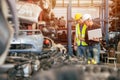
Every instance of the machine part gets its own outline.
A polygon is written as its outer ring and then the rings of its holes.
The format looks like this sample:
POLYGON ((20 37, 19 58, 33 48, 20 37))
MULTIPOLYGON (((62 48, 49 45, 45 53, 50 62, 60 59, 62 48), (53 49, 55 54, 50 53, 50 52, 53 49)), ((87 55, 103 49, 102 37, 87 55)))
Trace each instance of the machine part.
POLYGON ((9 43, 11 39, 12 35, 13 37, 13 32, 11 24, 9 24, 7 19, 5 18, 8 18, 9 13, 8 12, 8 7, 11 7, 7 5, 9 4, 5 1, 7 0, 0 0, 0 16, 1 14, 0 23, 0 31, 1 29, 0 33, 1 31, 0 43, 1 47, 0 45, 0 64, 1 66, 4 62, 4 61, 6 58, 9 47, 9 44, 11 43, 9 43))
POLYGON ((19 29, 19 22, 17 14, 16 10, 17 11, 16 7, 16 3, 15 2, 17 1, 13 0, 12 1, 10 0, 6 0, 6 1, 8 4, 11 15, 11 19, 14 30, 14 37, 17 38, 19 33, 18 31, 19 29))
POLYGON ((56 39, 57 30, 53 25, 52 27, 48 26, 47 27, 43 27, 42 30, 43 35, 48 37, 54 40, 56 39))
POLYGON ((45 39, 44 42, 45 45, 49 45, 50 43, 48 39, 45 39))
POLYGON ((44 37, 44 43, 43 45, 44 49, 49 48, 49 49, 55 44, 53 40, 48 37, 44 37), (47 41, 47 43, 49 42, 49 44, 47 44, 45 42, 47 41))
POLYGON ((14 73, 15 77, 30 77, 30 76, 32 72, 32 70, 31 61, 24 61, 26 62, 22 62, 18 64, 16 64, 16 66, 14 68, 10 69, 9 73, 12 73, 10 71, 12 70, 16 72, 14 73))
POLYGON ((37 72, 40 68, 40 61, 38 60, 36 60, 32 62, 33 72, 37 72))
POLYGON ((55 44, 52 48, 51 46, 51 49, 58 48, 59 50, 62 54, 66 54, 67 50, 63 45, 59 44, 55 44))
MULTIPOLYGON (((41 61, 37 60, 38 59, 33 57, 34 56, 36 55, 30 55, 29 56, 29 57, 24 56, 26 57, 23 57, 19 56, 21 57, 17 56, 10 56, 6 59, 8 59, 7 62, 7 63, 12 64, 16 64, 14 67, 9 69, 8 71, 8 75, 10 79, 11 80, 16 80, 16 79, 20 80, 22 78, 28 78, 32 77, 30 76, 34 74, 33 73, 37 72, 40 68, 40 62, 41 61), (30 56, 32 56, 32 59, 31 57, 30 57, 30 56)), ((38 56, 37 54, 36 56, 38 56)))
MULTIPOLYGON (((45 5, 46 6, 47 4, 51 5, 49 4, 52 4, 51 7, 52 8, 54 8, 56 4, 56 0, 40 0, 40 5, 43 10, 45 5)), ((45 6, 45 8, 46 8, 46 7, 45 6)))
POLYGON ((50 22, 50 20, 54 19, 55 16, 52 10, 55 6, 56 4, 56 0, 40 0, 40 6, 42 10, 40 14, 40 16, 39 20, 41 21, 50 22))
MULTIPOLYGON (((25 77, 30 77, 30 76, 32 72, 32 68, 31 64, 25 64, 26 67, 23 68, 24 76, 25 77)), ((23 66, 24 66, 24 65, 23 64, 23 66)))
POLYGON ((18 16, 20 20, 20 22, 25 23, 26 23, 30 24, 39 22, 38 19, 39 15, 41 11, 40 7, 38 5, 31 3, 23 1, 17 1, 16 4, 18 16))
POLYGON ((42 34, 37 34, 39 35, 32 35, 26 36, 28 35, 22 35, 17 38, 18 39, 13 38, 11 42, 10 53, 16 53, 14 52, 19 53, 33 53, 40 54, 43 48, 43 39, 44 39, 42 34))
POLYGON ((106 66, 100 65, 66 65, 68 66, 64 66, 57 68, 51 69, 47 71, 42 71, 38 73, 38 74, 33 77, 34 80, 45 80, 43 79, 50 80, 55 80, 53 79, 58 80, 119 80, 120 78, 120 77, 118 77, 119 74, 118 73, 120 72, 119 70, 115 70, 112 68, 106 66))
POLYGON ((61 44, 56 44, 53 40, 48 37, 44 37, 44 40, 47 40, 45 39, 49 40, 50 44, 48 44, 52 46, 49 46, 50 50, 55 51, 53 50, 58 50, 58 48, 60 52, 63 53, 63 54, 67 52, 66 48, 61 44))

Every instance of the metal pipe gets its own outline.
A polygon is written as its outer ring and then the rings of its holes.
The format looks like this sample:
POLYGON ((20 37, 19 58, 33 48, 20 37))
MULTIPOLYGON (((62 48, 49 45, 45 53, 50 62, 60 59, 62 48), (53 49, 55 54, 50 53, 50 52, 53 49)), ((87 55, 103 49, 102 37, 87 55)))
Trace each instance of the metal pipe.
POLYGON ((105 9, 105 4, 104 0, 102 0, 101 9, 101 20, 100 18, 101 22, 102 27, 101 25, 102 32, 105 36, 105 32, 104 23, 104 18, 105 20, 104 15, 105 11, 104 13, 105 9))
POLYGON ((72 46, 72 40, 71 42, 72 38, 71 36, 73 36, 71 34, 72 32, 70 18, 71 20, 71 9, 72 3, 71 5, 71 0, 69 0, 69 3, 67 7, 67 28, 68 26, 67 30, 68 40, 68 53, 71 57, 73 55, 72 46))
POLYGON ((19 21, 17 15, 16 5, 15 0, 6 0, 8 4, 10 7, 11 12, 12 16, 12 18, 14 26, 13 25, 14 29, 14 37, 17 38, 18 37, 19 27, 19 21))
POLYGON ((109 18, 108 20, 109 16, 109 0, 106 0, 105 3, 105 28, 106 32, 105 30, 105 35, 107 46, 109 43, 109 32, 108 34, 109 31, 109 27, 108 29, 109 25, 108 27, 109 23, 109 18))

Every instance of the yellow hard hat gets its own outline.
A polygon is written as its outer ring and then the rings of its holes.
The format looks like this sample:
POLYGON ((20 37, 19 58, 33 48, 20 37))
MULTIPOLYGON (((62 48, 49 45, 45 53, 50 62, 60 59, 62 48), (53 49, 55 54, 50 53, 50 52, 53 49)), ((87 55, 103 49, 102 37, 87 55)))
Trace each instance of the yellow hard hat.
POLYGON ((79 20, 82 16, 82 14, 80 13, 76 13, 75 16, 75 20, 79 20))

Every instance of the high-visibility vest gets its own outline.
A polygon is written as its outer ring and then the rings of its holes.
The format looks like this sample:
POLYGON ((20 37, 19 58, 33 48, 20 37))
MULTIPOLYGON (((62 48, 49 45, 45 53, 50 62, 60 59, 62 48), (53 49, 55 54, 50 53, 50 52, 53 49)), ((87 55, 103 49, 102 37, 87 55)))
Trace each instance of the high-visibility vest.
POLYGON ((85 38, 85 34, 87 26, 84 24, 82 28, 82 31, 80 31, 80 25, 78 23, 76 26, 76 41, 78 46, 82 45, 83 46, 87 46, 87 43, 84 41, 80 41, 79 36, 83 38, 85 38))

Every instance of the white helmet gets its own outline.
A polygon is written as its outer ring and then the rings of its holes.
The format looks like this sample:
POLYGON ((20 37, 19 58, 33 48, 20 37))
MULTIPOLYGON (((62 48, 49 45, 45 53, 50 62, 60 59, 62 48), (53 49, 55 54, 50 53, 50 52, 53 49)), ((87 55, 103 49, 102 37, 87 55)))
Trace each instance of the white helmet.
POLYGON ((82 18, 84 22, 85 21, 89 19, 91 20, 92 18, 90 14, 84 14, 82 18))

